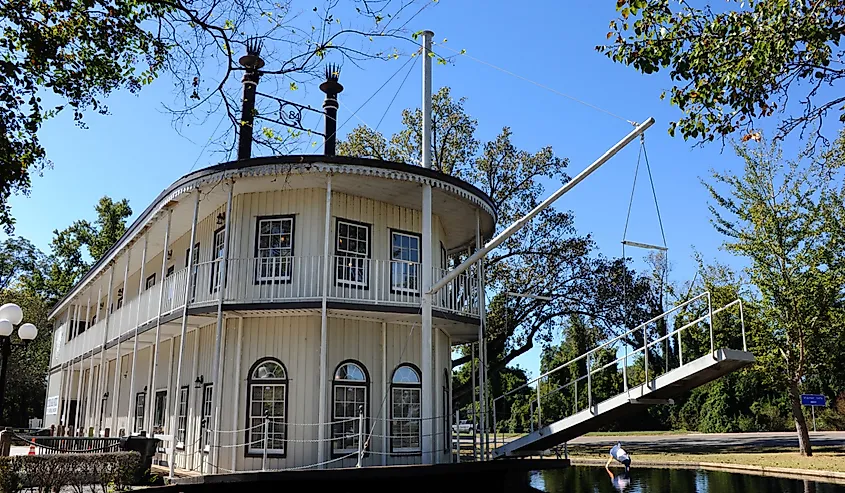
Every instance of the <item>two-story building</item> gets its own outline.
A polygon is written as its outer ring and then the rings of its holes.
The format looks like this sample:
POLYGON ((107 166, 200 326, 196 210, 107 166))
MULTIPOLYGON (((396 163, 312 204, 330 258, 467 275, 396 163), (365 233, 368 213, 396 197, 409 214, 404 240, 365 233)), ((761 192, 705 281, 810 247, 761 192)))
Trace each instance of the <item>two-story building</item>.
MULTIPOLYGON (((377 160, 341 157, 330 155, 292 155, 241 159, 190 173, 166 188, 139 216, 124 235, 50 312, 55 325, 45 424, 65 425, 87 435, 123 435, 144 433, 162 438, 166 453, 179 468, 223 471, 290 468, 325 463, 347 466, 355 464, 359 446, 366 450, 364 465, 446 462, 451 459, 451 347, 477 340, 483 303, 478 268, 467 270, 431 297, 431 324, 425 322, 425 289, 446 274, 448 256, 475 248, 494 231, 495 213, 491 199, 468 182, 419 166, 377 160)), ((333 133, 327 123, 327 150, 334 150, 333 133)))

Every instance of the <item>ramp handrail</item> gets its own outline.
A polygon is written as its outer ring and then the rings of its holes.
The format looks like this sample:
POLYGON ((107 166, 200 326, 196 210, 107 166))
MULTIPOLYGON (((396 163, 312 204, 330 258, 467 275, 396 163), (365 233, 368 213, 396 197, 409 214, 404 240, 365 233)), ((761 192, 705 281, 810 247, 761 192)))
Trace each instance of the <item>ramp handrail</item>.
POLYGON ((627 369, 628 358, 640 352, 644 352, 644 382, 648 384, 648 349, 653 346, 676 335, 678 336, 678 346, 679 366, 684 366, 680 332, 708 319, 710 342, 710 353, 715 355, 715 340, 713 328, 713 316, 738 304, 739 310, 743 351, 747 350, 742 299, 739 298, 713 311, 710 292, 704 292, 611 339, 575 358, 548 371, 520 386, 494 398, 492 402, 493 434, 494 448, 498 446, 496 402, 536 383, 536 399, 530 402, 530 416, 531 432, 534 427, 534 418, 536 410, 538 428, 542 427, 542 399, 573 386, 575 387, 575 412, 578 412, 578 400, 577 387, 579 381, 587 380, 587 394, 588 408, 592 410, 592 375, 622 362, 623 392, 629 392, 627 369), (649 340, 647 329, 649 325, 703 298, 707 299, 706 314, 654 340, 649 340), (618 357, 598 368, 591 368, 591 360, 594 354, 613 345, 639 330, 643 330, 643 346, 629 352, 627 343, 624 344, 625 352, 624 356, 618 357), (553 390, 541 395, 541 380, 584 359, 587 359, 587 373, 557 387, 553 390))

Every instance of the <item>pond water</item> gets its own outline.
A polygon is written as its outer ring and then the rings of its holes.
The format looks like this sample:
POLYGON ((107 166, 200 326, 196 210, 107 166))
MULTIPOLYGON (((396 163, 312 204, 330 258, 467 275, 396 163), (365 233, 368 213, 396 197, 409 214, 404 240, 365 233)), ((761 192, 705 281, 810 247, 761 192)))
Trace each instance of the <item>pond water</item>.
POLYGON ((727 493, 742 492, 765 493, 845 493, 845 486, 808 480, 785 479, 714 471, 683 469, 631 468, 630 477, 624 477, 620 468, 612 468, 613 479, 603 467, 574 466, 567 469, 542 471, 533 473, 530 486, 551 493, 614 493, 622 491, 629 493, 669 492, 674 493, 727 493))

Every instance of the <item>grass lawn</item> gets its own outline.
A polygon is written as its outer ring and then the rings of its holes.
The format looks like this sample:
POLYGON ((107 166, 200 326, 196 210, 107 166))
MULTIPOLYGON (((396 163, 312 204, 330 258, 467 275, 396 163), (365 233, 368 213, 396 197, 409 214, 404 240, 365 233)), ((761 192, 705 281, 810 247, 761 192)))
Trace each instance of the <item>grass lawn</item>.
POLYGON ((636 431, 620 432, 616 431, 606 432, 590 432, 585 435, 587 436, 643 436, 666 435, 679 435, 688 434, 689 432, 685 430, 672 430, 668 431, 636 431))
MULTIPOLYGON (((764 451, 719 453, 715 451, 691 451, 661 452, 654 451, 632 454, 633 463, 653 461, 658 462, 707 462, 729 464, 739 464, 760 466, 845 472, 845 451, 838 447, 814 447, 814 455, 810 457, 802 457, 796 451, 775 449, 764 451)), ((570 449, 570 458, 577 459, 594 459, 605 461, 607 457, 606 447, 579 446, 574 450, 570 449)))

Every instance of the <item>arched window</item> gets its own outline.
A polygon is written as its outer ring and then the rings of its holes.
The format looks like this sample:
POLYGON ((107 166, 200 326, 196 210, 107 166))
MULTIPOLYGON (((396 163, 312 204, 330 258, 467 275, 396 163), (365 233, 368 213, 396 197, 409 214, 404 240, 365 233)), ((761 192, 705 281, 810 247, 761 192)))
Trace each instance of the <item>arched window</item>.
POLYGON ((420 372, 415 366, 406 363, 401 365, 394 370, 391 386, 391 452, 416 453, 421 452, 421 377, 420 372))
POLYGON ((339 364, 335 371, 333 381, 333 406, 332 421, 334 422, 333 431, 332 450, 335 455, 344 455, 358 451, 359 419, 359 409, 363 409, 365 418, 369 413, 368 405, 369 395, 369 377, 365 367, 357 361, 348 360, 339 364))
POLYGON ((248 377, 247 396, 247 432, 248 454, 263 454, 264 448, 264 428, 265 416, 269 418, 267 433, 268 442, 267 447, 268 454, 279 456, 285 455, 287 394, 287 373, 282 363, 274 358, 263 358, 255 363, 250 370, 248 377))

